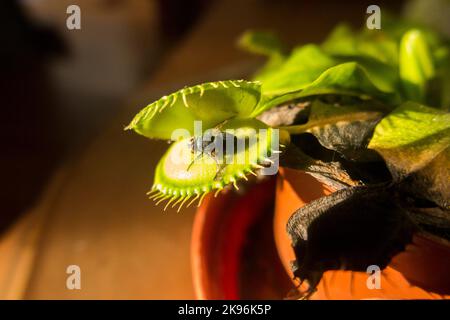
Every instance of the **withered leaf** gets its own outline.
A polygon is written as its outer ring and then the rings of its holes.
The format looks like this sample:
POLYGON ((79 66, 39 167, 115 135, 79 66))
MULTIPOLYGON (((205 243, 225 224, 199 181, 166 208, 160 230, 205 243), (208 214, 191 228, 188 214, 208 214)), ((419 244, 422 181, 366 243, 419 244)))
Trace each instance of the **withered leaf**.
POLYGON ((310 287, 307 294, 311 293, 316 287, 325 271, 340 269, 358 271, 365 271, 369 265, 377 265, 381 268, 385 267, 394 255, 404 250, 406 244, 410 243, 415 227, 404 208, 402 208, 396 198, 397 193, 385 185, 373 187, 356 187, 346 188, 312 202, 296 211, 289 220, 287 226, 287 232, 291 238, 296 257, 293 267, 294 275, 302 281, 307 281, 310 287))
MULTIPOLYGON (((413 194, 418 197, 424 198, 433 202, 442 208, 450 209, 450 146, 434 158, 430 163, 420 170, 411 174, 401 185, 405 187, 413 194)), ((448 218, 450 222, 450 213, 448 218)))
POLYGON ((315 100, 312 104, 309 118, 307 123, 300 125, 294 127, 295 133, 310 133, 314 135, 324 147, 338 152, 343 155, 346 159, 353 160, 372 160, 371 151, 367 149, 367 145, 375 127, 382 117, 383 113, 377 110, 367 110, 367 106, 363 107, 358 105, 336 105, 323 103, 319 100, 315 100))
POLYGON ((347 172, 338 161, 332 161, 328 162, 313 158, 306 154, 299 148, 295 144, 291 143, 286 150, 281 159, 281 166, 304 171, 313 176, 318 180, 336 190, 338 190, 350 186, 360 185, 360 182, 351 178, 347 172))
POLYGON ((445 240, 450 241, 450 209, 445 209, 438 207, 410 207, 408 211, 409 215, 411 219, 414 223, 420 227, 420 229, 440 238, 445 240))
POLYGON ((263 113, 256 118, 263 122, 272 127, 285 126, 291 125, 295 123, 305 122, 308 116, 310 104, 307 102, 302 102, 298 103, 292 103, 275 107, 268 110, 263 113))
POLYGON ((291 143, 285 151, 280 159, 280 163, 282 166, 304 171, 313 176, 318 180, 333 188, 334 190, 338 190, 344 187, 368 184, 376 184, 392 180, 390 174, 381 158, 373 162, 357 162, 346 160, 335 151, 324 148, 312 134, 300 134, 292 137, 291 143))

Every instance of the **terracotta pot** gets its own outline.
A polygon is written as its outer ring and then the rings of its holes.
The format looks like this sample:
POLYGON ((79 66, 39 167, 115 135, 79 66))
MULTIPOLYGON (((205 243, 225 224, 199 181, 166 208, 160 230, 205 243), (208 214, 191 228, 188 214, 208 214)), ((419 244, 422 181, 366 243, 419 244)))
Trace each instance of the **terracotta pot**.
POLYGON ((192 232, 191 252, 192 272, 195 292, 198 299, 282 299, 293 286, 280 263, 273 240, 273 212, 275 189, 275 178, 250 186, 248 191, 240 194, 233 191, 224 192, 216 198, 208 195, 196 214, 192 232))
MULTIPOLYGON (((450 246, 442 241, 421 234, 414 236, 412 244, 407 246, 405 251, 396 255, 388 266, 381 273, 381 289, 369 289, 366 283, 369 275, 363 272, 343 271, 326 271, 312 299, 441 299, 450 298, 450 246)), ((274 233, 276 246, 283 265, 288 275, 293 278, 290 268, 290 261, 294 260, 294 253, 289 239, 286 232, 286 224, 289 218, 295 210, 309 202, 334 191, 304 172, 282 168, 277 180, 274 225, 274 233)))

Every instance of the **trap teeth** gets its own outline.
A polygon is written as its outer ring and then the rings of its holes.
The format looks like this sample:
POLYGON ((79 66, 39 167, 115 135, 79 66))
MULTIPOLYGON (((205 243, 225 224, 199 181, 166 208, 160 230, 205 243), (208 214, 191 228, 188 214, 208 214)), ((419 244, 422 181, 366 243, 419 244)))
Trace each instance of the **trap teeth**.
POLYGON ((174 200, 178 198, 178 196, 172 196, 172 197, 166 204, 163 210, 166 211, 169 206, 174 200))
POLYGON ((177 210, 177 212, 181 212, 180 211, 183 206, 185 202, 186 203, 190 197, 191 196, 187 196, 181 203, 177 210))
POLYGON ((248 181, 248 179, 244 173, 243 172, 239 172, 241 173, 238 173, 238 177, 243 179, 247 181, 248 181))
POLYGON ((186 207, 187 208, 189 207, 199 198, 200 194, 196 194, 196 196, 190 201, 186 207))
POLYGON ((253 164, 253 166, 252 164, 253 168, 260 169, 264 169, 265 167, 259 164, 253 164))
POLYGON ((249 169, 246 171, 256 177, 258 176, 255 172, 250 169, 249 169))
POLYGON ((216 189, 218 190, 214 193, 214 197, 217 197, 219 193, 224 189, 222 188, 218 188, 220 189, 216 189))
POLYGON ((151 195, 152 193, 159 192, 159 190, 155 189, 152 188, 151 190, 146 193, 146 195, 151 195))
POLYGON ((203 194, 200 198, 199 203, 198 201, 197 207, 200 207, 204 198, 207 194, 207 192, 203 193, 203 194))

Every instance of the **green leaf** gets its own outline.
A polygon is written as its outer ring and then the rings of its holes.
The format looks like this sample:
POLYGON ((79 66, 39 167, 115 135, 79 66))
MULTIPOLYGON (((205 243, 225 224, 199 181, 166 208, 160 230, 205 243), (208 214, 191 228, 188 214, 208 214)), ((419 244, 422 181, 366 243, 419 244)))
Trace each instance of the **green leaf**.
POLYGON ((398 47, 397 40, 387 33, 382 30, 367 30, 365 27, 362 32, 357 33, 353 32, 349 26, 345 24, 342 24, 337 26, 324 42, 322 46, 325 52, 335 57, 356 58, 370 58, 393 67, 396 67, 398 63, 398 47))
POLYGON ((424 35, 420 30, 415 29, 407 32, 405 34, 402 38, 400 46, 400 58, 399 64, 400 76, 405 94, 408 99, 419 102, 423 102, 424 100, 427 81, 435 76, 435 71, 433 59, 426 39, 424 35))
POLYGON ((347 24, 343 23, 336 26, 328 36, 322 44, 322 49, 329 54, 334 55, 354 56, 357 52, 356 45, 356 37, 350 26, 347 24))
POLYGON ((266 96, 282 95, 286 93, 302 89, 314 81, 323 71, 336 64, 336 62, 322 51, 317 45, 306 45, 295 49, 283 64, 274 72, 269 73, 263 76, 258 77, 258 80, 262 82, 262 91, 266 96))
POLYGON ((439 48, 435 52, 436 77, 439 81, 432 82, 430 87, 430 91, 435 94, 436 97, 438 97, 439 102, 432 105, 440 105, 441 109, 449 111, 450 109, 450 46, 447 45, 439 48))
POLYGON ((394 92, 388 91, 383 91, 381 88, 377 87, 365 69, 355 62, 349 62, 338 65, 327 70, 316 80, 310 85, 304 89, 302 95, 333 94, 347 94, 361 97, 362 99, 377 98, 381 100, 394 101, 398 100, 398 98, 394 92))
POLYGON ((436 29, 432 28, 428 25, 415 21, 404 19, 400 19, 396 16, 389 15, 389 13, 383 13, 383 26, 382 30, 397 41, 400 41, 404 34, 413 29, 418 29, 423 35, 430 46, 433 50, 440 46, 445 41, 445 35, 439 34, 436 29))
POLYGON ((238 42, 239 47, 249 52, 267 56, 268 60, 263 67, 259 69, 253 77, 253 79, 259 81, 269 75, 273 72, 277 72, 282 64, 285 62, 284 48, 279 38, 273 32, 253 31, 246 31, 240 38, 238 42))
POLYGON ((387 116, 376 126, 374 134, 370 142, 368 147, 379 152, 386 162, 395 179, 400 179, 409 174, 422 168, 426 165, 450 145, 450 114, 437 109, 428 107, 414 102, 407 102, 397 108, 387 116))
POLYGON ((238 44, 239 46, 247 51, 258 54, 269 56, 279 55, 283 55, 283 46, 280 40, 274 33, 270 32, 257 31, 249 30, 244 33, 239 39, 238 44))
MULTIPOLYGON (((274 106, 296 99, 320 95, 329 95, 331 94, 356 96, 363 100, 376 99, 393 104, 398 103, 400 98, 397 92, 384 91, 375 85, 374 81, 370 78, 367 71, 356 62, 348 62, 330 68, 325 71, 315 80, 311 83, 305 86, 300 90, 291 92, 281 95, 271 95, 264 91, 262 100, 260 104, 254 112, 258 114, 274 106)), ((263 83, 263 90, 265 85, 263 83)))
POLYGON ((277 73, 285 62, 286 61, 286 57, 281 55, 274 55, 269 58, 269 59, 264 66, 257 71, 253 76, 252 79, 255 81, 264 81, 264 79, 270 79, 271 76, 277 73))
POLYGON ((160 99, 147 106, 138 113, 126 129, 132 129, 138 133, 149 138, 170 139, 174 130, 179 129, 187 129, 193 136, 194 132, 194 120, 201 120, 203 130, 211 128, 221 123, 226 120, 236 117, 240 117, 244 118, 250 115, 260 100, 260 84, 257 82, 250 82, 242 80, 231 80, 206 83, 191 87, 187 87, 160 99))
POLYGON ((337 27, 322 45, 324 51, 343 62, 356 62, 364 68, 375 85, 384 91, 393 92, 398 90, 399 77, 398 74, 398 45, 396 40, 381 30, 365 30, 357 34, 353 32, 346 24, 337 27))
POLYGON ((357 63, 366 71, 367 75, 376 87, 382 91, 392 93, 400 91, 399 89, 400 85, 399 77, 397 67, 394 67, 388 64, 383 63, 375 59, 368 57, 355 57, 351 59, 357 63))

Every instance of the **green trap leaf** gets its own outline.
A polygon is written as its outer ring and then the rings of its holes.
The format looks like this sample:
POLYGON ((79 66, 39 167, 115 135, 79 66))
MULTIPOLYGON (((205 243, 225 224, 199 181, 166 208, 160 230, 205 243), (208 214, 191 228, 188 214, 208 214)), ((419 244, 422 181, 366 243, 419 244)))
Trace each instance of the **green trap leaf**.
POLYGON ((379 152, 387 163, 394 177, 401 178, 409 174, 422 168, 450 145, 450 114, 434 108, 432 108, 412 102, 407 102, 396 109, 387 116, 376 126, 374 134, 370 142, 368 147, 379 152))
POLYGON ((245 143, 245 148, 241 149, 234 145, 234 152, 228 153, 225 144, 222 158, 217 161, 211 153, 201 153, 199 157, 193 153, 190 143, 192 138, 183 139, 172 144, 157 166, 155 174, 154 184, 151 191, 155 193, 152 197, 159 202, 167 200, 166 208, 174 201, 173 206, 179 205, 179 209, 191 198, 189 205, 199 199, 199 205, 206 194, 214 190, 218 193, 227 186, 231 184, 238 190, 237 180, 247 180, 247 174, 255 174, 255 170, 263 169, 267 162, 272 162, 269 158, 273 152, 278 154, 279 150, 272 150, 272 142, 275 137, 272 129, 257 120, 253 119, 240 120, 236 119, 228 122, 220 128, 221 132, 228 132, 232 129, 233 135, 245 143))
POLYGON ((169 95, 165 96, 149 105, 139 112, 126 129, 131 129, 144 136, 149 138, 170 139, 174 130, 181 129, 187 129, 193 136, 194 132, 194 120, 201 120, 203 130, 211 128, 225 121, 236 117, 240 117, 244 118, 250 115, 260 100, 260 84, 257 82, 252 82, 241 80, 230 80, 224 81, 205 83, 191 87, 187 87, 169 95))

